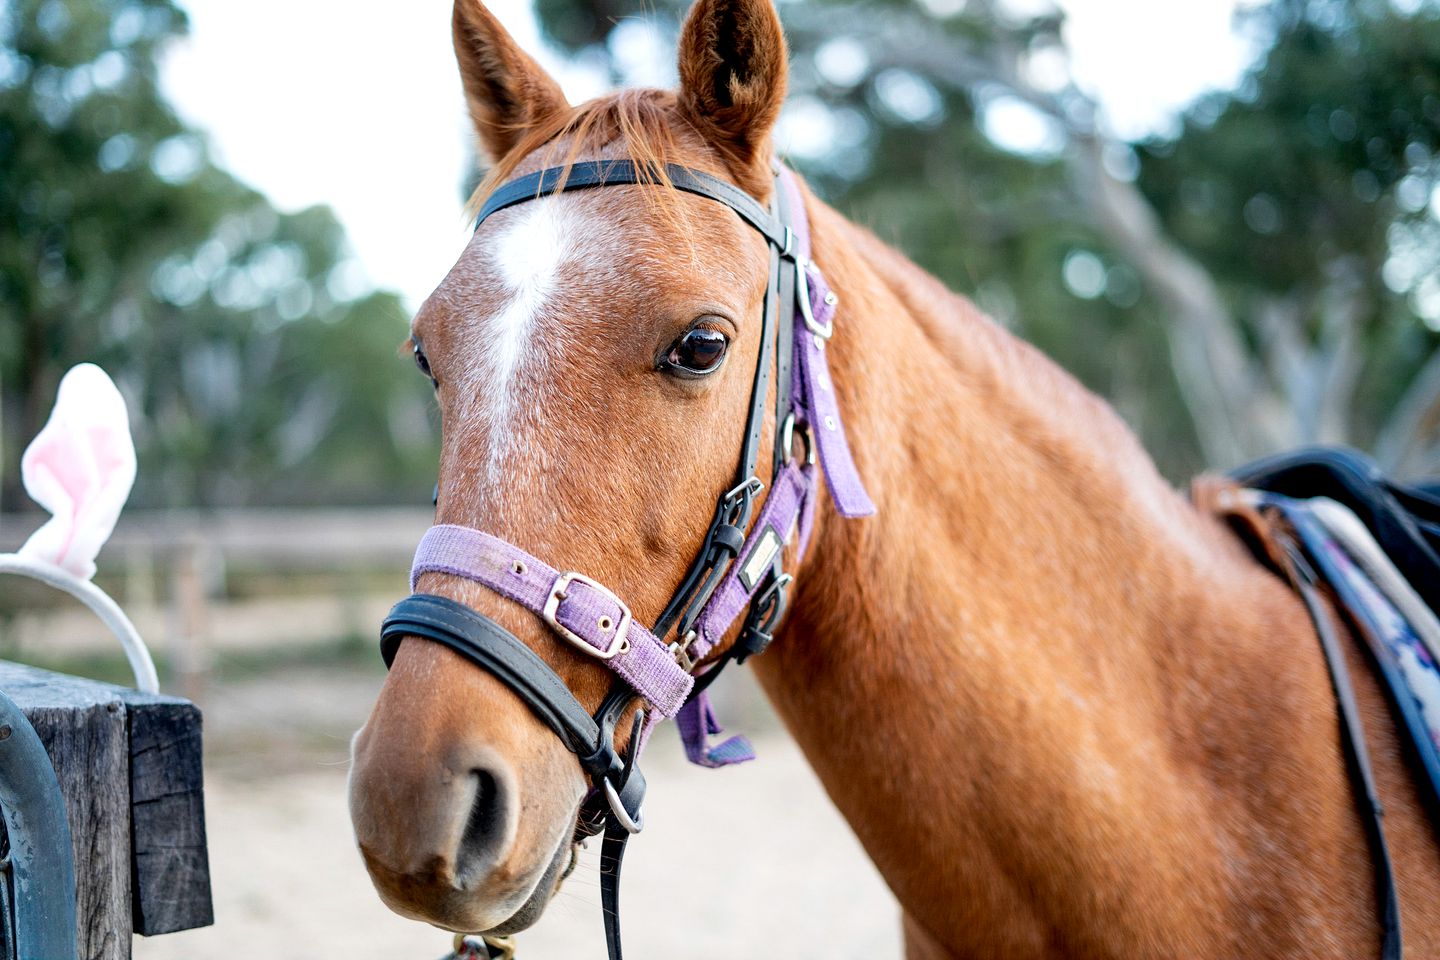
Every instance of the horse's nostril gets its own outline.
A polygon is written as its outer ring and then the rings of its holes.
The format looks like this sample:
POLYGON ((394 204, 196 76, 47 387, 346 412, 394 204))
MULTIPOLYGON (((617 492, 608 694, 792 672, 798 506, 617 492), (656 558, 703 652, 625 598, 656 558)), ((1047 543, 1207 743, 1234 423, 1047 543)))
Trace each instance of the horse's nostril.
POLYGON ((482 879, 494 866, 506 837, 508 799, 503 783, 487 770, 478 769, 470 771, 474 783, 474 794, 457 852, 456 863, 457 880, 462 887, 468 886, 471 879, 482 879))

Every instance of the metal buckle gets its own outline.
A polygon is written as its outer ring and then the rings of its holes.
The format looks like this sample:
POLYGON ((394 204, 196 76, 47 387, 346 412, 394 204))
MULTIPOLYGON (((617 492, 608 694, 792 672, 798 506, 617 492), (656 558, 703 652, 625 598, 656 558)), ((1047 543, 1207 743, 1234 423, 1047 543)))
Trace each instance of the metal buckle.
POLYGON ((629 815, 620 799, 619 794, 608 776, 602 782, 602 789, 605 795, 612 814, 629 834, 639 834, 644 828, 644 816, 643 809, 639 811, 637 819, 632 819, 629 815))
POLYGON ((758 629, 768 634, 786 609, 786 590, 795 577, 789 573, 782 573, 760 594, 755 603, 754 610, 764 618, 758 629))
POLYGON ((834 325, 833 316, 827 324, 822 326, 816 320, 813 314, 810 302, 808 275, 805 268, 808 261, 797 257, 795 264, 796 278, 796 296, 799 309, 806 327, 814 334, 824 340, 829 340, 833 334, 834 325))
POLYGON ((693 628, 681 639, 676 640, 670 645, 669 650, 682 670, 688 674, 692 672, 698 662, 689 655, 689 649, 699 634, 693 628))
MULTIPOLYGON (((795 413, 791 412, 787 416, 781 428, 781 445, 785 452, 785 463, 789 464, 794 461, 793 443, 795 431, 797 426, 795 413)), ((816 453, 812 435, 808 426, 801 425, 799 429, 804 440, 806 452, 805 462, 813 466, 816 462, 816 453)))
POLYGON ((615 593, 593 579, 577 572, 571 571, 560 575, 552 586, 541 613, 542 617, 560 636, 585 653, 603 660, 609 660, 630 650, 628 631, 633 619, 631 612, 628 607, 615 593), (585 639, 558 621, 557 614, 561 601, 567 598, 566 589, 572 582, 579 582, 603 594, 619 606, 621 613, 619 621, 614 626, 614 636, 609 646, 603 650, 599 650, 585 639))
POLYGON ((757 495, 765 489, 765 483, 758 478, 753 476, 725 493, 722 499, 728 502, 733 502, 747 494, 752 497, 757 495))
POLYGON ((720 500, 724 511, 722 515, 725 522, 744 527, 748 522, 751 502, 766 488, 764 482, 753 476, 725 493, 720 500))
POLYGON ((793 581, 793 574, 781 573, 752 603, 740 636, 741 649, 736 658, 736 663, 743 663, 749 656, 764 652, 773 641, 775 628, 788 607, 788 587, 793 581))

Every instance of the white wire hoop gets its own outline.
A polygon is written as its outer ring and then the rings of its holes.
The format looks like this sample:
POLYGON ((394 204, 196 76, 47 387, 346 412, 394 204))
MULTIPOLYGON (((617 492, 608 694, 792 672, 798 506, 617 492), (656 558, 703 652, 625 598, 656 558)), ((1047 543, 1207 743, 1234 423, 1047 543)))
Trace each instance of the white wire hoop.
POLYGON ((110 630, 120 642, 134 675, 136 688, 143 693, 159 694, 157 671, 147 646, 128 617, 114 600, 91 581, 80 578, 57 566, 13 553, 0 554, 0 574, 15 574, 30 577, 68 593, 85 604, 110 630))

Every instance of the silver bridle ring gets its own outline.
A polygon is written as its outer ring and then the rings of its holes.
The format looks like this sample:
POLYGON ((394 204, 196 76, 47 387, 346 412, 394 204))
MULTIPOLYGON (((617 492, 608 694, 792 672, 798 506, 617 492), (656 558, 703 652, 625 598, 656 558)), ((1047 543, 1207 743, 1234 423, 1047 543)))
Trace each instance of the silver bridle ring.
MULTIPOLYGON (((785 463, 790 464, 794 459, 793 443, 797 427, 795 414, 790 412, 783 423, 781 431, 781 445, 785 452, 785 463)), ((816 464, 816 456, 813 438, 808 426, 799 425, 798 429, 803 438, 806 452, 805 463, 812 465, 816 464)))
POLYGON ((644 824, 644 817, 643 808, 633 820, 625 809, 617 791, 610 779, 606 777, 602 782, 602 787, 611 813, 629 834, 637 834, 643 830, 644 824))

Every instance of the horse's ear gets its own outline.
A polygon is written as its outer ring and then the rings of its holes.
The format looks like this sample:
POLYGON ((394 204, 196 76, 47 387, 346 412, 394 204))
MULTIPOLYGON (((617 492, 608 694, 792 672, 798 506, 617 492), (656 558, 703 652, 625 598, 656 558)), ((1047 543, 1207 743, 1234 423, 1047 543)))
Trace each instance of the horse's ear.
POLYGON ((787 57, 783 32, 772 0, 697 0, 686 20, 679 41, 680 104, 690 120, 735 166, 743 185, 757 193, 765 193, 770 179, 768 168, 770 136, 786 95, 787 57))
POLYGON ((524 51, 480 0, 455 0, 453 11, 453 39, 469 111, 482 147, 491 160, 497 160, 508 152, 529 129, 544 119, 569 107, 557 82, 524 51))

